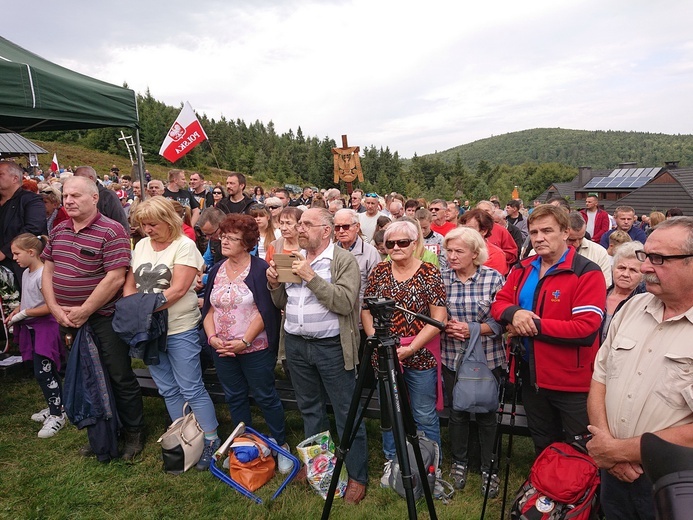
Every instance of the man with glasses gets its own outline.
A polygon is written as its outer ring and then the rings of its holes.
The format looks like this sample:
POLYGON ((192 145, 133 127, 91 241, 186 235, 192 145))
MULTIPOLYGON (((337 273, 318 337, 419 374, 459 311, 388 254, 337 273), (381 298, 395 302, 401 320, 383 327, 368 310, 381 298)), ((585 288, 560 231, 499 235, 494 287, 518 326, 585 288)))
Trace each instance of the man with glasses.
MULTIPOLYGON (((277 307, 284 310, 280 341, 284 342, 286 357, 297 402, 304 424, 304 436, 308 437, 326 430, 329 426, 324 395, 328 396, 333 407, 338 434, 342 436, 355 384, 359 342, 358 325, 360 276, 358 263, 353 255, 333 243, 334 226, 332 216, 325 208, 311 208, 302 213, 297 227, 299 244, 302 249, 292 267, 293 272, 302 279, 302 283, 279 283, 273 260, 266 273, 273 301, 277 307)), ((368 452, 365 425, 362 421, 345 461, 349 479, 344 500, 350 503, 358 503, 364 498, 367 481, 367 462, 368 452)))
POLYGON ((350 199, 350 203, 351 209, 355 210, 358 214, 366 212, 366 207, 362 203, 363 196, 364 194, 363 190, 355 189, 351 194, 350 199))
MULTIPOLYGON (((206 248, 203 257, 205 261, 205 265, 209 268, 224 258, 221 252, 221 246, 219 236, 219 228, 226 216, 224 212, 217 208, 212 207, 202 213, 198 222, 198 227, 207 242, 206 248)), ((206 282, 206 277, 203 275, 202 283, 206 282)))
POLYGON ((693 356, 690 345, 693 327, 693 217, 679 217, 659 224, 648 238, 642 251, 636 251, 648 292, 633 297, 614 315, 605 340, 597 355, 588 401, 591 440, 587 445, 590 454, 601 469, 601 504, 608 519, 655 519, 655 511, 651 481, 643 474, 639 439, 644 432, 651 432, 672 443, 693 447, 693 401, 690 396, 693 385, 693 356))
POLYGON ((428 209, 431 213, 433 219, 431 223, 431 228, 434 232, 438 233, 444 237, 449 231, 457 227, 457 221, 451 222, 447 220, 447 207, 448 205, 446 201, 441 199, 434 199, 430 204, 428 209))
MULTIPOLYGON (((362 308, 363 296, 368 277, 373 269, 381 260, 380 255, 376 248, 370 244, 364 242, 359 233, 360 229, 359 217, 355 210, 349 209, 341 209, 334 215, 334 228, 338 246, 351 252, 357 260, 361 276, 361 284, 359 294, 359 308, 362 308)), ((360 334, 359 361, 361 359, 367 336, 363 330, 359 315, 359 328, 360 334)), ((368 372, 366 378, 366 386, 371 388, 375 380, 373 372, 368 372)))
POLYGON ((365 195, 364 203, 366 210, 365 212, 359 214, 359 220, 362 234, 365 241, 369 243, 371 242, 377 226, 377 220, 382 214, 380 211, 380 204, 378 194, 373 192, 365 195))

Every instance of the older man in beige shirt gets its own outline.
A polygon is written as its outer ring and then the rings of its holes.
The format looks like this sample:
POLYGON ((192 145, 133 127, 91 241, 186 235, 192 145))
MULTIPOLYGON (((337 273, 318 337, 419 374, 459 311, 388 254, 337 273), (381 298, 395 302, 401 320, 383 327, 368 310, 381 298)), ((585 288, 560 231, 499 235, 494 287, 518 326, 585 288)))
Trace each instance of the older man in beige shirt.
POLYGON ((590 453, 602 470, 602 506, 607 519, 655 519, 652 486, 641 468, 640 437, 644 432, 651 432, 672 443, 693 447, 693 351, 690 345, 693 325, 693 217, 680 217, 660 224, 650 236, 642 251, 637 253, 643 261, 642 270, 648 293, 633 297, 613 318, 607 337, 598 354, 588 399, 589 429, 594 438, 587 444, 590 453))

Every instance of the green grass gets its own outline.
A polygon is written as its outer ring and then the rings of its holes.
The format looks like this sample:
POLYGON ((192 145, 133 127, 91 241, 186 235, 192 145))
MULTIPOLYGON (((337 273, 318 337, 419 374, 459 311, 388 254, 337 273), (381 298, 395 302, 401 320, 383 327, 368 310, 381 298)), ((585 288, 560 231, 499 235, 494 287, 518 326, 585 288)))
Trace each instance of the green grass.
MULTIPOLYGON (((117 461, 107 464, 80 457, 76 452, 86 441, 86 433, 69 425, 51 439, 38 439, 39 424, 30 420, 30 415, 45 406, 38 386, 33 380, 14 375, 0 381, 0 480, 1 486, 0 519, 181 519, 214 518, 235 519, 309 519, 320 518, 324 502, 315 492, 302 483, 291 483, 276 501, 258 506, 206 472, 200 474, 193 469, 180 476, 167 475, 162 471, 159 447, 156 440, 165 427, 165 406, 160 398, 144 397, 145 415, 148 436, 145 451, 133 464, 117 461)), ((330 517, 337 519, 407 518, 406 502, 392 491, 378 488, 383 459, 378 421, 368 420, 370 482, 365 500, 358 506, 350 506, 336 499, 330 517)), ((456 493, 448 506, 436 500, 436 512, 440 519, 479 519, 483 498, 480 493, 480 476, 472 474, 466 490, 456 493)), ((528 438, 515 437, 509 493, 511 498, 529 470, 533 450, 528 438)), ((294 447, 303 437, 302 423, 298 412, 287 412, 288 442, 294 447)), ((231 433, 230 418, 226 406, 216 405, 222 437, 231 433)), ((281 480, 277 477, 257 493, 267 502, 281 480)), ((485 518, 496 519, 500 516, 500 498, 491 501, 485 518)), ((447 429, 443 428, 444 476, 449 472, 447 429)), ((429 518, 424 500, 418 503, 419 518, 429 518)), ((266 432, 260 415, 256 413, 254 428, 266 432)))

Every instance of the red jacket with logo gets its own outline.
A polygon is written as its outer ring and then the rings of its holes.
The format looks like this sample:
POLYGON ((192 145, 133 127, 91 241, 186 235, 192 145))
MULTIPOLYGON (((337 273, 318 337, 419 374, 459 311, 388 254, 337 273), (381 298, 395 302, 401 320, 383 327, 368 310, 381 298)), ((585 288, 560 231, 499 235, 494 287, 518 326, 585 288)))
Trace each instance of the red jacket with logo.
MULTIPOLYGON (((604 210, 598 209, 595 218, 594 232, 591 237, 591 240, 599 244, 603 234, 610 230, 610 221, 608 213, 604 210)), ((579 211, 583 218, 587 223, 588 219, 586 209, 584 209, 579 211)))
MULTIPOLYGON (((570 247, 564 260, 540 279, 535 290, 532 311, 541 318, 534 320, 539 334, 530 338, 530 384, 541 388, 572 392, 585 392, 589 390, 595 356, 599 347, 599 332, 604 315, 606 292, 604 276, 597 264, 576 253, 575 249, 570 247)), ((532 268, 529 264, 538 257, 534 256, 524 260, 510 273, 504 286, 497 294, 491 310, 494 319, 504 325, 511 323, 516 312, 523 309, 519 304, 520 292, 532 268)))

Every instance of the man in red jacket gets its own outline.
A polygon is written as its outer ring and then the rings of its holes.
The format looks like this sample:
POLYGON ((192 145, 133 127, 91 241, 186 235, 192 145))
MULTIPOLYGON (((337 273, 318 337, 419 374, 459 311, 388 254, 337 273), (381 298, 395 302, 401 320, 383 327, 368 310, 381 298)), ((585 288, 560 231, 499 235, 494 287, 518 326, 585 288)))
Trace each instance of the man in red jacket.
POLYGON ((585 204, 586 208, 579 211, 587 224, 587 231, 590 235, 592 241, 598 243, 604 233, 610 230, 610 221, 607 212, 598 208, 598 196, 591 194, 585 200, 585 204))
POLYGON ((586 403, 596 353, 599 347, 598 333, 602 322, 606 297, 606 289, 604 277, 599 266, 566 245, 569 225, 568 215, 562 209, 548 205, 541 205, 535 209, 528 219, 529 235, 536 255, 523 260, 509 275, 506 284, 497 294, 491 309, 494 319, 506 326, 510 335, 519 337, 522 345, 521 354, 514 360, 520 363, 520 375, 522 382, 522 398, 527 416, 528 425, 537 455, 552 442, 563 440, 571 442, 577 437, 587 434, 588 421, 586 403))

